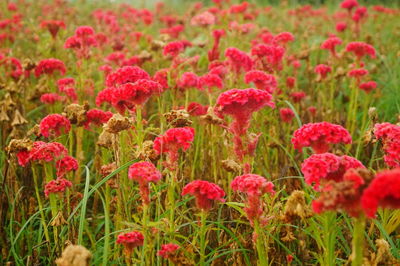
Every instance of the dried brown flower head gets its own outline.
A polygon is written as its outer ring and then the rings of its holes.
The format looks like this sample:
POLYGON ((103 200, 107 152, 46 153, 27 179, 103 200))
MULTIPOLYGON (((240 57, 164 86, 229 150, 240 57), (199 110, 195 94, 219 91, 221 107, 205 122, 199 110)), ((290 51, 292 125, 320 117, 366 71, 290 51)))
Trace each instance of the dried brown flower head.
POLYGON ((84 247, 79 245, 68 245, 63 252, 61 258, 59 258, 55 261, 56 265, 61 266, 88 266, 92 257, 92 256, 91 252, 84 247))
POLYGON ((304 219, 308 218, 312 216, 312 212, 305 199, 305 195, 304 191, 296 190, 292 192, 292 193, 289 197, 284 207, 283 213, 281 217, 282 220, 288 223, 293 221, 297 219, 297 218, 304 219))
POLYGON ((32 140, 28 139, 29 138, 26 138, 22 139, 12 139, 9 144, 6 148, 6 151, 9 153, 14 153, 25 150, 29 150, 32 148, 33 144, 32 140))
POLYGON ((88 103, 84 103, 84 105, 75 104, 71 104, 67 106, 64 108, 64 112, 62 115, 66 117, 70 122, 71 124, 75 124, 79 126, 83 125, 83 124, 86 120, 86 113, 89 109, 89 107, 88 103))
POLYGON ((241 173, 242 169, 242 167, 235 161, 231 159, 226 159, 228 160, 222 160, 221 162, 222 166, 226 171, 238 174, 241 173))
POLYGON ((127 117, 123 117, 122 115, 118 114, 114 114, 110 119, 104 126, 104 130, 110 133, 116 134, 120 132, 121 131, 129 129, 132 125, 133 124, 131 120, 127 117))
POLYGON ((28 122, 22 115, 17 108, 16 111, 15 111, 13 120, 11 124, 13 127, 21 125, 27 124, 28 122))
POLYGON ((158 160, 160 157, 160 156, 153 148, 153 141, 149 140, 143 142, 142 149, 137 151, 135 155, 135 156, 141 160, 145 160, 144 161, 148 160, 153 161, 153 162, 158 160))
POLYGON ((104 129, 103 129, 102 133, 99 136, 97 141, 97 145, 107 149, 111 149, 112 148, 115 141, 116 141, 116 137, 115 134, 113 134, 104 129))
POLYGON ((186 110, 182 109, 180 110, 173 110, 169 112, 164 114, 164 118, 165 117, 168 124, 172 127, 184 127, 189 126, 193 123, 192 122, 189 118, 190 116, 188 112, 186 110))

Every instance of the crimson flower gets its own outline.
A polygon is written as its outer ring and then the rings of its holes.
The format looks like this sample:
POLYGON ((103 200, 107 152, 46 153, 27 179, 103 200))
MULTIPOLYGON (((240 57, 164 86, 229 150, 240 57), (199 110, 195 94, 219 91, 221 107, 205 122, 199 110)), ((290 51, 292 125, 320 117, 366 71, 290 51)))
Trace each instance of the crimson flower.
POLYGON ((66 71, 66 68, 64 64, 61 60, 51 58, 49 59, 45 59, 40 61, 37 65, 35 69, 35 77, 39 77, 44 74, 52 75, 53 73, 58 72, 62 75, 65 75, 66 71))
POLYGON ((310 147, 317 153, 323 153, 327 152, 330 148, 330 144, 335 144, 342 143, 349 144, 353 141, 349 133, 346 129, 339 125, 333 124, 326 122, 321 122, 319 123, 311 123, 303 125, 303 126, 295 131, 292 139, 292 143, 297 150, 301 151, 305 147, 310 147))
POLYGON ((125 253, 129 256, 131 254, 132 254, 134 248, 137 247, 142 246, 144 241, 144 237, 142 233, 141 232, 133 231, 134 232, 122 233, 124 234, 119 234, 116 241, 118 243, 116 244, 121 244, 123 245, 125 249, 125 253))
POLYGON ((57 178, 56 180, 52 180, 45 185, 45 187, 44 192, 46 197, 48 197, 50 193, 58 193, 60 194, 64 192, 68 187, 72 187, 72 183, 69 181, 63 178, 57 178))
POLYGON ((253 82, 255 86, 259 89, 264 90, 272 94, 277 88, 277 81, 275 77, 275 76, 266 73, 262 71, 256 70, 251 70, 245 74, 244 79, 246 84, 253 82))
POLYGON ((391 167, 400 167, 400 126, 387 123, 381 123, 375 125, 374 129, 374 133, 377 139, 381 140, 383 144, 383 149, 385 153, 384 160, 387 165, 391 167))
POLYGON ((71 129, 71 125, 69 120, 63 116, 59 114, 50 114, 42 119, 39 126, 41 135, 48 138, 51 137, 57 137, 61 135, 63 130, 64 133, 68 133, 71 129))
POLYGON ((71 156, 65 156, 65 157, 57 161, 56 162, 56 174, 58 178, 62 177, 69 172, 77 170, 79 166, 78 165, 78 161, 74 158, 71 156))
POLYGON ((282 108, 278 111, 280 112, 280 116, 283 122, 288 123, 292 121, 292 120, 295 116, 295 115, 292 109, 290 108, 282 108))
POLYGON ((356 56, 359 61, 366 55, 371 56, 369 57, 374 58, 376 57, 376 53, 375 49, 372 45, 362 42, 350 42, 346 47, 346 52, 348 52, 352 53, 356 56))
POLYGON ((165 244, 161 246, 161 248, 157 253, 157 255, 162 257, 166 259, 168 259, 176 253, 176 252, 180 247, 179 245, 172 243, 168 243, 170 244, 165 244))
POLYGON ((214 199, 222 202, 226 201, 222 198, 225 196, 225 192, 217 185, 213 183, 207 181, 199 180, 195 180, 188 184, 183 188, 182 195, 183 196, 188 194, 196 197, 196 204, 197 208, 205 211, 209 211, 212 207, 214 199))
POLYGON ((162 175, 158 170, 152 163, 148 162, 139 162, 132 164, 129 168, 128 175, 129 179, 137 181, 139 184, 139 188, 142 199, 144 204, 150 204, 149 195, 150 194, 149 187, 149 183, 157 183, 161 179, 162 175))

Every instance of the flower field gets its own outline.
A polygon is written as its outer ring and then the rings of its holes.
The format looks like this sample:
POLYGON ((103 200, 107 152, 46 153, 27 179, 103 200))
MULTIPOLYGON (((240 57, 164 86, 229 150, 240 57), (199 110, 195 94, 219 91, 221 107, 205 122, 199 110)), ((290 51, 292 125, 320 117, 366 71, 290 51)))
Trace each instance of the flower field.
POLYGON ((0 140, 2 148, 0 155, 0 265, 47 265, 70 266, 103 265, 349 265, 357 266, 400 265, 400 4, 394 1, 384 5, 359 2, 355 0, 331 1, 318 5, 308 5, 286 0, 270 6, 255 1, 213 0, 205 3, 186 1, 169 1, 153 3, 137 1, 133 5, 106 1, 22 0, 0 2, 0 140))

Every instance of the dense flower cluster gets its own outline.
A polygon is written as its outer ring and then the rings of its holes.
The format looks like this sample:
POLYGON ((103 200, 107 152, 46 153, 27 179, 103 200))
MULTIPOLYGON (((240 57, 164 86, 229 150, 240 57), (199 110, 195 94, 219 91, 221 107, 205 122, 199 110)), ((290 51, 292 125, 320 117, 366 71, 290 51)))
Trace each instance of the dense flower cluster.
POLYGON ((375 125, 374 129, 374 133, 377 139, 381 140, 383 144, 383 149, 385 153, 384 159, 386 164, 391 167, 400 167, 400 126, 387 123, 381 123, 375 125))
POLYGON ((67 133, 71 130, 71 125, 69 120, 63 116, 58 114, 52 114, 43 118, 40 123, 40 132, 43 136, 48 138, 51 137, 56 137, 61 136, 62 132, 67 133))
POLYGON ((65 157, 57 161, 56 162, 56 173, 57 177, 62 177, 68 173, 69 172, 77 170, 79 166, 78 165, 78 161, 74 158, 71 156, 65 156, 65 157))
POLYGON ((330 150, 330 144, 335 144, 340 143, 349 144, 353 141, 349 133, 346 129, 339 125, 332 124, 327 122, 321 122, 319 123, 312 123, 306 124, 301 127, 294 132, 292 140, 292 143, 297 150, 301 151, 305 147, 311 147, 317 153, 324 153, 330 150))
POLYGON ((60 194, 64 192, 68 187, 72 187, 72 183, 69 181, 63 178, 57 178, 56 180, 52 180, 45 185, 45 187, 44 192, 46 197, 49 197, 49 194, 54 193, 58 193, 60 194))
POLYGON ((55 161, 64 157, 67 156, 68 152, 66 148, 60 143, 56 142, 47 143, 39 141, 34 142, 31 150, 27 151, 24 150, 17 153, 18 162, 22 166, 26 166, 29 162, 33 161, 44 162, 48 162, 55 161))
POLYGON ((346 45, 346 52, 350 52, 354 54, 357 58, 359 60, 360 60, 366 55, 370 56, 371 58, 375 58, 376 56, 376 52, 375 48, 371 45, 363 42, 352 42, 346 45))
POLYGON ((179 245, 172 243, 168 243, 170 244, 165 244, 161 246, 161 248, 157 253, 157 255, 162 257, 166 259, 168 259, 172 256, 175 255, 176 251, 180 248, 179 245))
POLYGON ((370 217, 374 217, 378 208, 378 207, 391 208, 400 208, 400 167, 392 170, 387 170, 379 172, 368 187, 364 192, 361 200, 362 206, 366 213, 370 217))
POLYGON ((133 251, 134 248, 137 247, 142 246, 144 241, 144 237, 142 233, 140 232, 135 231, 131 232, 125 233, 118 235, 117 240, 116 239, 117 244, 121 244, 124 246, 126 254, 130 255, 133 251))
POLYGON ((331 37, 327 39, 321 44, 321 49, 327 50, 330 51, 330 52, 332 56, 336 56, 336 46, 340 45, 342 44, 342 40, 340 38, 336 37, 331 37))
POLYGON ((252 174, 245 174, 247 175, 238 176, 231 182, 231 187, 234 191, 238 191, 247 194, 247 201, 245 209, 244 209, 250 222, 252 223, 256 220, 262 223, 264 223, 262 214, 264 209, 263 207, 263 203, 261 198, 264 194, 268 193, 273 195, 275 192, 273 183, 269 182, 263 177, 258 175, 252 174))
POLYGON ((281 108, 279 111, 281 119, 283 120, 281 121, 288 123, 292 121, 292 120, 295 116, 295 115, 292 109, 290 108, 281 108))
POLYGON ((244 52, 234 47, 230 47, 225 50, 225 55, 228 59, 229 65, 232 70, 236 73, 240 73, 243 69, 245 72, 250 71, 253 65, 251 58, 244 52))
POLYGON ((97 40, 96 39, 95 33, 93 28, 89 26, 80 26, 75 30, 75 34, 67 39, 65 42, 64 47, 68 49, 72 49, 76 51, 75 52, 78 58, 88 58, 90 55, 90 47, 97 46, 98 44, 97 40))
POLYGON ((304 175, 305 180, 307 184, 312 185, 314 184, 314 189, 319 189, 320 184, 330 180, 333 180, 338 182, 343 180, 343 176, 346 171, 353 168, 366 168, 361 162, 354 158, 346 155, 340 156, 335 155, 331 153, 322 153, 320 154, 313 154, 302 163, 301 169, 304 175))
POLYGON ((45 20, 41 22, 40 26, 41 28, 45 28, 49 31, 53 38, 56 38, 58 32, 61 28, 64 29, 66 28, 64 21, 54 20, 45 20))
POLYGON ((215 200, 222 202, 226 201, 222 198, 225 196, 225 192, 216 184, 201 180, 195 180, 185 186, 182 191, 182 196, 189 194, 196 197, 196 204, 197 208, 205 211, 209 211, 212 207, 215 200))
POLYGON ((266 73, 262 71, 256 70, 251 70, 245 74, 244 79, 246 84, 253 82, 255 86, 259 89, 264 90, 272 94, 277 88, 277 82, 275 76, 266 73))
POLYGON ((56 72, 59 72, 60 75, 65 75, 66 71, 66 69, 65 64, 60 60, 51 58, 49 59, 45 59, 40 61, 37 65, 35 69, 35 75, 36 77, 40 77, 41 75, 46 74, 51 75, 56 72))
POLYGON ((155 183, 156 183, 162 178, 161 174, 158 170, 152 163, 148 162, 139 162, 133 164, 129 167, 128 176, 131 180, 137 181, 139 184, 139 188, 142 199, 144 204, 149 204, 150 200, 149 199, 149 184, 150 182, 155 183))

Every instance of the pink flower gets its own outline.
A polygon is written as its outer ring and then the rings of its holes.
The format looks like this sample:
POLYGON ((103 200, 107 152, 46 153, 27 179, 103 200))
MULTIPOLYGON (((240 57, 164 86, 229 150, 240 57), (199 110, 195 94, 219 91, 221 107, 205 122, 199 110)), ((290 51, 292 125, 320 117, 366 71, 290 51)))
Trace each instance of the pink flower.
POLYGON ((285 48, 281 46, 277 45, 256 44, 251 50, 251 54, 257 57, 264 69, 269 70, 267 71, 274 70, 281 70, 282 68, 282 64, 283 58, 285 54, 285 48))
POLYGON ((302 91, 296 91, 298 92, 293 92, 288 95, 292 98, 293 102, 298 103, 302 101, 306 96, 306 93, 302 91))
POLYGON ((247 174, 235 177, 231 184, 232 191, 238 191, 247 194, 247 201, 245 209, 244 209, 251 224, 256 220, 264 224, 266 219, 262 216, 264 210, 263 205, 262 196, 267 193, 271 194, 275 194, 274 187, 273 183, 269 182, 263 177, 258 175, 252 174, 247 174))
POLYGON ((157 253, 157 255, 162 257, 166 259, 167 259, 174 255, 176 252, 180 247, 179 245, 172 243, 168 243, 170 244, 165 244, 161 246, 161 248, 157 253))
POLYGON ((176 165, 178 158, 178 154, 179 150, 187 151, 191 145, 194 139, 194 135, 195 133, 193 128, 189 127, 185 127, 181 128, 173 128, 169 129, 162 135, 157 137, 154 141, 154 149, 158 154, 167 153, 168 157, 167 165, 170 169, 174 169, 176 165))
POLYGON ((387 165, 391 167, 400 167, 400 126, 387 123, 382 123, 380 124, 376 124, 374 128, 374 133, 377 139, 381 140, 383 144, 383 149, 385 153, 384 160, 387 165))
POLYGON ((349 133, 346 129, 339 125, 332 124, 327 122, 322 122, 318 123, 311 123, 303 125, 303 126, 295 131, 292 139, 292 143, 297 150, 301 151, 305 147, 311 147, 317 153, 324 153, 328 151, 331 144, 343 143, 348 144, 352 143, 352 139, 349 133))
POLYGON ((48 195, 51 193, 58 193, 60 194, 64 192, 68 187, 72 187, 72 183, 69 181, 63 178, 58 178, 55 180, 53 180, 49 182, 45 185, 45 189, 44 191, 46 198, 50 196, 48 195))
POLYGON ((288 77, 287 76, 286 82, 286 86, 291 89, 295 87, 296 82, 296 78, 294 77, 290 77, 292 76, 288 77))
POLYGON ((45 28, 49 31, 53 38, 56 38, 58 32, 60 28, 65 29, 66 27, 65 23, 63 21, 53 20, 45 20, 41 22, 40 26, 41 28, 45 28))
POLYGON ((243 70, 246 72, 250 70, 252 68, 253 64, 253 63, 250 57, 244 52, 234 47, 230 47, 225 50, 225 56, 226 58, 227 56, 230 67, 235 73, 239 73, 243 70))
POLYGON ((364 192, 361 199, 362 206, 366 213, 369 217, 374 218, 378 207, 397 209, 400 208, 400 167, 392 170, 385 170, 377 173, 376 177, 372 181, 368 188, 364 192))
POLYGON ((56 169, 57 171, 56 174, 59 179, 69 172, 77 170, 79 166, 77 160, 71 156, 65 156, 65 157, 57 161, 56 162, 56 169))
POLYGON ((108 121, 113 115, 113 113, 108 111, 104 111, 99 109, 92 109, 86 112, 86 120, 84 124, 85 128, 89 128, 91 124, 95 125, 96 126, 100 126, 108 122, 108 121))
POLYGON ((361 60, 365 55, 369 55, 371 58, 375 58, 376 56, 376 52, 374 47, 373 46, 363 42, 350 42, 346 47, 346 52, 352 53, 356 56, 358 60, 361 60))
POLYGON ((253 82, 255 86, 259 89, 264 90, 272 94, 277 88, 277 82, 275 76, 266 73, 262 71, 256 70, 252 70, 246 73, 244 78, 246 84, 253 82))
POLYGON ((123 245, 125 249, 125 253, 128 255, 132 254, 134 248, 137 247, 142 246, 144 241, 144 237, 142 233, 140 232, 135 231, 131 232, 125 233, 118 235, 117 240, 116 239, 117 244, 121 244, 123 245))
POLYGON ((314 72, 320 75, 322 79, 325 79, 328 73, 330 73, 332 70, 333 69, 329 66, 324 64, 320 64, 315 67, 314 72))
POLYGON ((341 8, 346 9, 350 11, 354 8, 358 6, 358 4, 357 0, 343 0, 341 4, 340 5, 341 8))
POLYGON ((216 23, 216 17, 211 13, 207 11, 204 12, 195 16, 191 19, 191 25, 195 26, 199 26, 204 27, 212 25, 216 23))
POLYGON ((282 108, 278 111, 280 112, 280 116, 282 120, 282 121, 287 123, 291 122, 295 115, 292 109, 288 108, 282 108))
POLYGON ((63 116, 58 114, 51 114, 42 119, 39 126, 40 126, 40 132, 43 136, 48 138, 51 137, 57 137, 61 135, 63 130, 65 134, 69 132, 71 128, 71 125, 69 120, 63 116))
POLYGON ((282 32, 274 36, 274 41, 280 44, 286 44, 286 43, 294 41, 295 39, 293 34, 289 32, 282 32))
POLYGON ((206 88, 211 92, 213 88, 215 88, 222 89, 224 85, 222 78, 218 75, 216 74, 209 73, 204 75, 199 79, 199 84, 201 87, 202 88, 206 88))
POLYGON ((225 192, 216 184, 201 180, 195 180, 188 184, 183 188, 182 195, 183 196, 188 194, 196 197, 196 202, 197 208, 201 209, 205 211, 209 211, 212 207, 214 199, 222 202, 226 201, 222 198, 225 196, 225 192))
POLYGON ((128 83, 133 83, 141 79, 144 79, 149 80, 150 78, 149 74, 145 71, 139 67, 135 66, 125 66, 121 68, 119 68, 114 72, 108 75, 106 79, 106 86, 109 87, 117 86, 122 85, 128 83))
POLYGON ((166 56, 176 57, 179 53, 183 52, 185 48, 185 45, 181 42, 183 41, 174 41, 165 45, 163 49, 163 55, 166 56))
POLYGON ((199 88, 199 78, 195 73, 191 72, 187 72, 183 73, 179 80, 177 82, 178 87, 183 90, 185 89, 194 88, 199 88))
POLYGON ((341 32, 345 31, 347 27, 347 24, 344 22, 338 22, 335 27, 336 31, 341 32))
POLYGON ((23 154, 18 153, 17 156, 24 160, 25 165, 30 161, 48 162, 55 161, 66 156, 67 156, 68 152, 66 148, 60 143, 57 142, 47 143, 41 141, 37 141, 33 143, 33 147, 29 152, 29 154, 22 150, 23 154))
POLYGON ((188 113, 192 116, 201 116, 207 114, 208 108, 208 106, 204 106, 199 103, 195 102, 191 102, 188 106, 187 109, 188 113))
POLYGON ((367 93, 369 93, 377 88, 377 83, 374 81, 370 81, 366 82, 359 84, 359 88, 363 90, 367 93))
POLYGON ((314 189, 319 189, 321 181, 325 182, 331 180, 339 182, 343 180, 343 176, 346 171, 353 168, 365 168, 361 162, 354 158, 346 155, 340 157, 335 155, 331 153, 322 153, 318 154, 313 154, 302 163, 301 169, 304 175, 305 181, 307 184, 312 185, 314 184, 314 189))
POLYGON ((58 72, 62 75, 65 75, 66 72, 66 68, 63 62, 57 59, 49 58, 51 59, 45 59, 40 61, 37 65, 35 69, 35 75, 37 78, 44 74, 52 75, 53 73, 58 72))
POLYGON ((336 37, 330 37, 321 44, 321 49, 328 50, 329 50, 332 55, 335 56, 336 56, 336 50, 335 50, 337 45, 341 45, 342 44, 342 40, 340 38, 336 37))
POLYGON ((52 104, 50 105, 57 103, 55 102, 59 102, 63 100, 63 97, 55 93, 44 93, 46 94, 42 94, 40 98, 40 101, 45 104, 52 104))
POLYGON ((139 184, 139 188, 142 199, 144 204, 150 204, 149 195, 150 194, 149 187, 149 183, 157 183, 161 179, 162 175, 158 170, 152 163, 148 162, 139 162, 133 164, 129 167, 128 176, 131 180, 136 180, 139 184))

